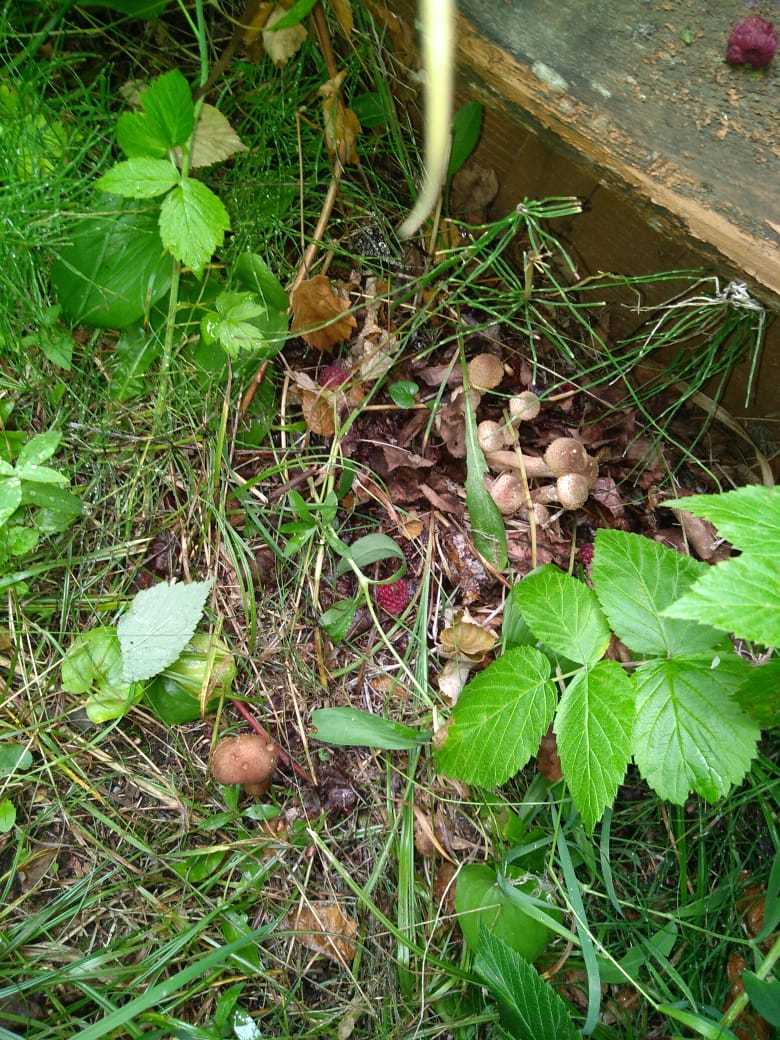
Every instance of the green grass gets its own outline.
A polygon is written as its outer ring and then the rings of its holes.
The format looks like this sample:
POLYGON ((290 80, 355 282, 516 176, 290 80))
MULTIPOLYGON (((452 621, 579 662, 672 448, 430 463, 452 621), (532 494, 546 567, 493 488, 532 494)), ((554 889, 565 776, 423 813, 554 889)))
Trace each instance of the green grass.
MULTIPOLYGON (((198 72, 197 44, 175 4, 157 26, 134 27, 100 7, 71 12, 41 48, 0 80, 20 102, 14 119, 4 118, 0 159, 0 395, 14 407, 5 425, 18 430, 63 429, 62 460, 85 502, 85 517, 65 534, 47 539, 24 563, 29 592, 2 588, 2 738, 29 746, 33 764, 0 785, 18 809, 17 825, 0 842, 0 1036, 49 1040, 86 1036, 208 1038, 234 995, 266 1036, 359 1038, 488 1037, 496 1011, 470 982, 470 963, 451 915, 432 895, 438 862, 415 851, 415 808, 441 820, 457 862, 529 855, 567 908, 574 893, 564 877, 556 837, 565 834, 594 945, 615 960, 665 926, 677 928, 674 948, 640 968, 638 997, 626 986, 605 991, 599 1036, 644 1038, 665 1030, 654 1006, 692 998, 702 1008, 723 1008, 728 955, 749 948, 739 902, 749 884, 764 884, 777 843, 777 750, 768 743, 748 782, 723 806, 664 807, 636 780, 623 790, 600 848, 585 837, 563 792, 522 773, 497 799, 436 777, 427 750, 410 756, 318 747, 310 738, 312 708, 350 704, 417 725, 443 709, 433 679, 441 664, 435 642, 459 596, 447 572, 442 544, 407 543, 419 595, 409 614, 381 638, 367 616, 339 649, 317 647, 317 617, 338 594, 332 554, 318 540, 286 559, 280 526, 293 516, 283 488, 292 482, 308 501, 321 500, 355 438, 393 437, 400 417, 367 409, 388 400, 380 386, 355 410, 334 450, 306 436, 289 395, 281 412, 285 364, 277 363, 245 424, 236 425, 238 400, 255 366, 250 362, 209 374, 199 367, 194 326, 177 330, 172 380, 162 429, 154 435, 155 367, 137 397, 117 402, 109 382, 118 338, 111 332, 80 331, 71 373, 62 373, 20 339, 38 328, 54 304, 47 271, 75 216, 89 206, 92 181, 116 158, 112 135, 123 83, 179 66, 193 80, 198 72), (59 680, 60 659, 76 632, 115 621, 140 584, 170 576, 199 578, 219 577, 209 620, 220 623, 240 666, 236 690, 288 751, 323 781, 321 799, 341 784, 356 791, 354 805, 345 813, 323 812, 311 791, 284 772, 267 802, 279 813, 268 825, 246 816, 207 776, 208 755, 216 735, 244 728, 230 705, 203 723, 168 728, 140 704, 119 722, 93 727, 59 680), (357 955, 349 970, 317 956, 293 935, 296 910, 319 901, 334 901, 358 924, 357 955), (64 153, 52 161, 39 127, 63 126, 64 153), (30 169, 18 166, 20 146, 30 149, 30 169)), ((320 258, 332 249, 332 272, 391 275, 397 355, 404 366, 456 347, 455 314, 475 337, 500 319, 509 361, 528 355, 545 398, 580 385, 599 403, 600 387, 618 386, 597 417, 631 403, 646 420, 648 435, 679 439, 674 424, 684 397, 667 393, 681 379, 697 390, 757 348, 751 318, 691 303, 677 312, 643 314, 625 341, 608 344, 597 326, 604 294, 641 292, 643 281, 617 278, 573 286, 546 215, 569 202, 529 203, 531 220, 505 219, 434 259, 423 274, 399 260, 391 232, 406 207, 418 160, 406 116, 392 110, 386 131, 363 135, 361 168, 346 175, 320 258), (638 359, 657 350, 675 355, 664 375, 643 383, 631 376, 638 359), (367 226, 390 247, 390 259, 363 258, 356 244, 367 226), (531 249, 550 251, 536 266, 530 296, 521 257, 531 249)), ((231 211, 234 233, 218 261, 227 266, 246 248, 261 253, 285 283, 292 279, 331 178, 319 127, 318 87, 326 77, 325 64, 311 40, 285 69, 237 60, 211 95, 250 148, 207 178, 231 211)), ((343 47, 349 96, 383 90, 397 71, 363 12, 352 48, 343 47)), ((6 3, 0 11, 0 53, 10 63, 54 9, 6 3)), ((369 495, 336 518, 341 537, 396 528, 382 505, 369 495)), ((583 1016, 586 982, 581 949, 575 946, 555 977, 583 1016)), ((209 8, 211 61, 231 31, 222 12, 209 8)), ((320 359, 292 344, 285 353, 290 369, 313 372, 320 359)), ((677 271, 654 279, 696 295, 696 276, 677 271)), ((688 446, 675 459, 708 465, 706 454, 688 446)), ((557 939, 539 967, 558 962, 567 944, 557 939)), ((382 483, 362 456, 356 464, 362 480, 382 483)))

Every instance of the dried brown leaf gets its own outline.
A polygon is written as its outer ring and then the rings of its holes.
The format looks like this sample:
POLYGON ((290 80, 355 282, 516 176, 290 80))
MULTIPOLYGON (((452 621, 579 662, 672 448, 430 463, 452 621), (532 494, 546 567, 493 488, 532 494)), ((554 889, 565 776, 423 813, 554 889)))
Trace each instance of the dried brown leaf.
POLYGON ((382 445, 382 450, 387 468, 389 473, 400 467, 406 467, 414 469, 420 469, 432 467, 435 464, 433 460, 426 459, 416 453, 391 445, 382 445))
POLYGON ((459 620, 441 632, 440 639, 444 652, 449 655, 457 655, 476 662, 480 661, 497 645, 498 637, 494 632, 477 624, 463 620, 459 620))
POLYGON ((619 519, 623 517, 625 513, 624 503, 614 480, 610 477, 599 477, 591 491, 591 497, 601 504, 612 516, 619 519))
POLYGON ((297 933, 296 938, 306 947, 329 958, 342 966, 348 966, 354 958, 356 951, 355 938, 358 928, 357 923, 351 918, 347 916, 338 904, 325 901, 316 901, 298 909, 292 927, 297 933))
MULTIPOLYGON (((247 146, 243 143, 226 118, 217 108, 204 102, 191 144, 190 155, 190 169, 204 167, 226 160, 236 153, 247 150, 247 146)), ((176 161, 180 166, 182 160, 181 149, 176 149, 176 161)))
POLYGON ((329 279, 323 275, 317 275, 312 278, 304 281, 293 291, 291 299, 292 321, 291 330, 294 334, 299 335, 310 345, 320 350, 325 350, 348 338, 357 324, 354 315, 343 313, 349 309, 349 302, 336 295, 329 279))
POLYGON ((494 200, 499 190, 499 182, 495 170, 469 160, 456 174, 453 179, 450 200, 452 212, 474 224, 481 223, 486 219, 487 209, 494 200))
POLYGON ((706 561, 712 559, 718 547, 720 542, 713 524, 684 510, 674 510, 675 515, 679 521, 689 544, 699 558, 706 561))
POLYGON ((419 516, 415 510, 410 510, 408 514, 402 519, 399 525, 399 533, 408 540, 413 540, 419 537, 423 530, 423 523, 419 516))
POLYGON ((265 27, 262 32, 262 41, 266 52, 277 67, 284 66, 299 50, 307 36, 306 28, 300 23, 294 26, 276 31, 271 31, 274 24, 287 14, 287 10, 278 4, 265 23, 265 27))
POLYGON ((456 704, 459 696, 468 679, 472 666, 471 662, 454 657, 446 661, 444 667, 437 677, 437 684, 440 691, 450 704, 456 704))
POLYGON ((301 403, 304 419, 309 430, 316 435, 327 437, 332 437, 335 432, 335 419, 333 403, 326 391, 320 391, 300 390, 301 403))
POLYGON ((435 904, 442 914, 449 915, 455 912, 455 899, 456 885, 454 880, 456 872, 456 867, 452 862, 442 861, 437 868, 433 884, 433 896, 435 904))
POLYGON ((557 740, 551 725, 546 734, 542 739, 537 758, 537 772, 550 782, 555 783, 562 779, 562 768, 560 758, 557 751, 557 740))
POLYGON ((355 164, 359 162, 356 144, 361 130, 360 122, 354 112, 345 105, 341 96, 341 88, 346 72, 343 70, 320 87, 319 92, 323 98, 323 114, 325 139, 328 150, 337 157, 342 164, 355 164))

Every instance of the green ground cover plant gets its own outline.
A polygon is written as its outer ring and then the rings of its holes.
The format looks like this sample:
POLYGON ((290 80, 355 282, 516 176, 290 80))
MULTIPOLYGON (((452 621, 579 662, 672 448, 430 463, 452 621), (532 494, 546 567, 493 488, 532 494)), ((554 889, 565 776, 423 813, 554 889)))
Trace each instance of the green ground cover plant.
POLYGON ((379 3, 209 4, 188 0, 26 4, 0 3, 0 669, 0 1036, 16 1038, 451 1038, 455 1040, 762 1036, 777 1025, 778 828, 777 493, 771 486, 772 425, 725 418, 716 406, 736 363, 757 370, 766 315, 732 306, 705 271, 587 276, 567 249, 565 227, 582 209, 576 198, 523 199, 507 214, 459 208, 466 178, 490 184, 477 147, 488 110, 473 102, 456 111, 442 204, 409 245, 395 237, 420 183, 417 123, 396 97, 413 98, 418 80, 394 13, 379 3), (552 438, 577 436, 599 462, 601 482, 580 509, 500 513, 490 490, 497 472, 478 430, 485 420, 514 434, 513 450, 539 462, 552 438), (259 736, 276 760, 272 786, 259 797, 211 775, 215 747, 236 736, 259 736), (693 516, 714 526, 709 564, 680 537, 693 516), (470 386, 471 360, 488 352, 500 367, 494 387, 470 386), (538 416, 513 426, 510 406, 519 393, 537 398, 538 416))

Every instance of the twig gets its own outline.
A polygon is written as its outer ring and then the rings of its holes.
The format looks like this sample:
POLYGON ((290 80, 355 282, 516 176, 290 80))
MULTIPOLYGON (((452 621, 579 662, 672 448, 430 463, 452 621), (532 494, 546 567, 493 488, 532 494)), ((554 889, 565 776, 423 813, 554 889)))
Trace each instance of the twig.
MULTIPOLYGON (((250 726, 256 734, 264 738, 270 743, 277 743, 255 718, 242 702, 233 699, 232 703, 234 707, 250 726)), ((301 779, 313 787, 317 786, 312 777, 289 756, 283 749, 279 746, 279 759, 287 766, 301 779)))

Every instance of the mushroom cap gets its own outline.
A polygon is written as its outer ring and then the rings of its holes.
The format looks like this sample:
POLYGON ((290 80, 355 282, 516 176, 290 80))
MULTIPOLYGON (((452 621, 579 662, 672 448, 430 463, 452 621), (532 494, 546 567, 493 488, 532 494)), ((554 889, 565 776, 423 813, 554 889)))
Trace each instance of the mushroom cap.
POLYGON ((572 438, 555 438, 548 447, 544 456, 545 462, 555 477, 560 477, 566 474, 588 474, 590 469, 590 462, 589 457, 583 445, 578 441, 572 438))
POLYGON ((504 378, 504 369, 501 360, 493 354, 484 353, 476 356, 469 362, 468 371, 470 385, 479 390, 489 390, 498 386, 504 378))
POLYGON ((509 401, 509 410, 511 418, 517 422, 524 421, 530 421, 536 418, 540 411, 541 403, 537 395, 531 391, 525 391, 518 395, 511 397, 509 401))
POLYGON ((504 447, 505 441, 504 431, 499 423, 489 420, 484 420, 478 424, 477 430, 479 443, 483 451, 488 453, 497 451, 504 447))
POLYGON ((527 504, 523 483, 515 473, 504 473, 495 479, 489 487, 491 496, 502 515, 511 515, 527 504))
POLYGON ((587 500, 589 492, 589 486, 588 479, 585 475, 576 473, 568 473, 559 477, 556 483, 557 495, 561 506, 568 510, 574 510, 583 506, 587 500))
POLYGON ((211 762, 211 771, 214 778, 221 784, 262 784, 272 776, 278 759, 278 746, 258 734, 244 734, 239 736, 221 739, 214 750, 211 762))

